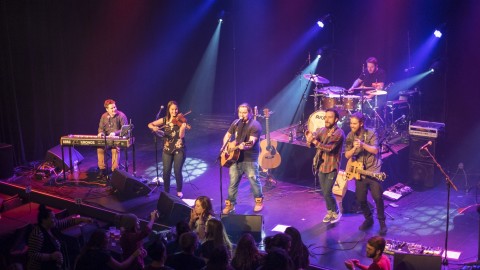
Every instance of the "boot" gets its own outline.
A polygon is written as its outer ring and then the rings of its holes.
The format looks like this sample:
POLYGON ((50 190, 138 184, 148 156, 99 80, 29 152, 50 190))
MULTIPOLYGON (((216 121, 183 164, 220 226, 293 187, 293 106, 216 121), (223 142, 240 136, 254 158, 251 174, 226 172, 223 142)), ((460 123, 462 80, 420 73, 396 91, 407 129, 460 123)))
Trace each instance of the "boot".
POLYGON ((255 198, 255 201, 254 212, 260 212, 263 208, 264 207, 263 202, 263 198, 255 198))
POLYGON ((106 170, 107 169, 100 169, 98 174, 96 178, 99 179, 105 179, 103 178, 107 175, 106 170))
POLYGON ((372 227, 374 222, 373 219, 374 218, 369 217, 371 218, 366 218, 363 223, 359 226, 359 230, 364 231, 372 227))
POLYGON ((235 208, 233 204, 232 204, 230 200, 226 200, 225 203, 225 207, 222 211, 222 214, 226 214, 225 215, 229 214, 235 210, 235 208))
POLYGON ((385 236, 388 230, 386 225, 385 220, 380 220, 379 222, 380 226, 379 235, 384 236, 385 236))

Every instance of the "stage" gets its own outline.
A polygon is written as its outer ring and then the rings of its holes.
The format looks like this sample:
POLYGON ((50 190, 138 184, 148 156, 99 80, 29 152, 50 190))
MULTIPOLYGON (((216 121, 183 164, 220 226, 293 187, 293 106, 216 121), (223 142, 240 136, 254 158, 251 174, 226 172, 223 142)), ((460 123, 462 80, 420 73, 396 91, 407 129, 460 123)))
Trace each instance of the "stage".
MULTIPOLYGON (((311 265, 321 269, 344 269, 343 260, 358 257, 362 263, 368 264, 369 260, 365 258, 365 243, 368 238, 377 234, 379 229, 377 221, 370 231, 362 232, 357 229, 364 217, 357 213, 345 213, 339 223, 332 225, 320 222, 325 213, 325 203, 313 180, 310 169, 314 150, 306 147, 300 135, 295 141, 283 140, 279 134, 288 134, 285 129, 272 131, 272 139, 279 141, 278 151, 282 157, 282 165, 272 171, 277 184, 267 182, 263 176, 265 207, 260 214, 264 223, 263 236, 276 234, 272 230, 278 225, 294 226, 299 229, 311 253, 311 265)), ((125 199, 116 194, 109 184, 96 179, 96 152, 94 148, 80 147, 75 148, 84 158, 80 164, 78 173, 69 174, 65 182, 63 174, 43 176, 31 167, 16 167, 16 176, 0 181, 0 192, 9 195, 17 194, 27 202, 45 203, 58 209, 66 209, 70 212, 93 217, 107 223, 113 223, 116 215, 120 213, 134 213, 145 221, 151 211, 156 208, 163 186, 151 181, 156 177, 155 150, 152 136, 147 134, 136 138, 135 172, 129 157, 129 174, 145 188, 140 195, 125 199)), ((385 200, 388 231, 386 238, 419 245, 433 249, 443 249, 445 242, 447 188, 442 178, 436 175, 433 187, 413 188, 413 192, 396 201, 385 200)), ((187 158, 184 168, 184 201, 191 204, 196 197, 207 194, 212 200, 214 209, 218 216, 223 205, 221 199, 227 198, 228 170, 223 168, 220 178, 220 168, 216 160, 223 136, 233 118, 228 116, 202 115, 202 122, 192 118, 192 131, 187 133, 187 158)), ((449 259, 450 269, 457 269, 459 264, 476 261, 477 255, 479 218, 475 207, 465 208, 475 204, 478 184, 471 179, 469 185, 471 189, 467 192, 464 178, 459 176, 453 179, 459 191, 451 190, 448 250, 460 252, 459 259, 449 259)), ((408 144, 393 145, 397 152, 384 157, 384 168, 388 176, 384 183, 384 189, 399 183, 413 184, 408 178, 408 144)), ((240 185, 236 215, 254 215, 253 210, 254 203, 248 182, 245 178, 240 185)), ((159 219, 154 228, 159 231, 168 230, 170 225, 159 219)), ((162 172, 161 153, 159 148, 158 157, 160 161, 158 165, 160 177, 162 172)), ((172 195, 175 195, 175 182, 172 177, 172 195)), ((352 203, 345 200, 338 198, 339 202, 352 203)), ((348 198, 354 191, 347 191, 348 198)), ((41 165, 42 160, 34 165, 41 165)))

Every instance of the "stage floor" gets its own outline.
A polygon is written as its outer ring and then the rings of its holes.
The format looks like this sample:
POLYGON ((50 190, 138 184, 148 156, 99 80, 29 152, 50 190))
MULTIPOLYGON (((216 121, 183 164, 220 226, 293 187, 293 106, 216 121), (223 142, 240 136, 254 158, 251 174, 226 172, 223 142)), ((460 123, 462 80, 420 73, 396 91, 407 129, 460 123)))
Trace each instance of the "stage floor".
MULTIPOLYGON (((265 207, 261 213, 264 221, 264 235, 272 235, 277 233, 271 230, 278 225, 294 226, 300 230, 304 241, 311 251, 311 264, 326 269, 345 269, 343 262, 347 259, 358 258, 363 264, 369 264, 370 260, 365 257, 365 243, 368 238, 377 234, 379 229, 377 221, 370 231, 362 232, 357 229, 363 220, 362 214, 344 214, 340 222, 334 225, 322 223, 322 219, 326 211, 323 197, 314 187, 314 181, 308 172, 284 174, 275 171, 276 185, 264 185, 265 207)), ((149 196, 143 196, 123 201, 112 195, 109 187, 96 181, 96 153, 94 148, 76 148, 85 158, 79 165, 80 170, 76 178, 65 181, 53 178, 37 179, 32 171, 25 169, 22 175, 0 182, 0 192, 11 191, 4 185, 12 185, 21 189, 30 186, 33 190, 68 200, 77 201, 81 199, 82 205, 105 209, 115 213, 132 212, 145 219, 156 206, 162 185, 149 196)), ((433 188, 415 191, 395 202, 385 200, 386 207, 388 232, 385 238, 414 243, 433 248, 445 246, 447 190, 440 177, 433 188)), ((233 118, 216 116, 208 116, 209 121, 203 121, 201 125, 192 120, 192 130, 187 133, 187 159, 183 170, 185 199, 193 200, 200 195, 206 195, 211 198, 217 215, 221 212, 222 205, 221 198, 227 198, 228 178, 228 169, 222 169, 223 179, 221 179, 219 166, 216 160, 223 136, 233 118)), ((475 188, 466 193, 464 180, 459 177, 453 180, 460 190, 451 192, 448 244, 448 250, 461 252, 458 260, 449 259, 450 269, 460 268, 457 264, 476 261, 478 249, 479 216, 476 212, 476 207, 472 207, 461 214, 461 210, 476 203, 477 183, 468 183, 475 188)), ((157 185, 151 181, 156 176, 155 151, 152 136, 137 137, 136 146, 136 179, 153 188, 157 185)), ((281 172, 286 172, 291 165, 293 170, 299 170, 310 165, 312 152, 302 146, 294 151, 280 152, 284 161, 281 172), (290 164, 286 155, 296 155, 297 164, 290 164)), ((253 214, 254 200, 250 191, 248 180, 244 179, 240 185, 236 214, 253 214)), ((391 181, 387 179, 384 184, 386 188, 404 179, 400 176, 390 175, 391 181)), ((406 171, 405 162, 399 162, 397 171, 406 171)), ((162 171, 161 153, 159 153, 159 175, 162 171)), ((172 176, 172 189, 171 194, 175 194, 175 182, 172 176)), ((131 165, 128 170, 133 174, 133 169, 131 165)), ((261 184, 267 184, 264 177, 261 184)))

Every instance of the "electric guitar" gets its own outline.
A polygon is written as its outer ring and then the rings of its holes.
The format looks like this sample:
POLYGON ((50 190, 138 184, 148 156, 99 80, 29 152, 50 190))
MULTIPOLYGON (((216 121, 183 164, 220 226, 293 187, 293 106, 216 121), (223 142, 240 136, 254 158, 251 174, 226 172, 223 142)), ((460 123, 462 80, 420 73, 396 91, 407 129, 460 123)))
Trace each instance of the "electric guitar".
POLYGON ((347 179, 352 179, 359 180, 361 179, 361 175, 366 175, 374 178, 380 181, 384 181, 387 176, 384 172, 377 173, 365 170, 362 163, 358 161, 353 161, 351 158, 347 163, 345 171, 347 179))
MULTIPOLYGON (((233 164, 239 159, 240 155, 240 151, 239 146, 236 141, 233 141, 228 143, 226 147, 226 151, 223 151, 221 155, 221 166, 224 167, 229 167, 233 164)), ((245 142, 245 146, 251 146, 253 142, 249 141, 245 142)))
POLYGON ((269 117, 270 113, 268 108, 264 108, 264 115, 266 122, 266 138, 260 142, 261 152, 258 160, 259 164, 264 170, 271 169, 275 168, 279 166, 281 162, 281 157, 277 149, 277 141, 270 139, 269 122, 269 117))

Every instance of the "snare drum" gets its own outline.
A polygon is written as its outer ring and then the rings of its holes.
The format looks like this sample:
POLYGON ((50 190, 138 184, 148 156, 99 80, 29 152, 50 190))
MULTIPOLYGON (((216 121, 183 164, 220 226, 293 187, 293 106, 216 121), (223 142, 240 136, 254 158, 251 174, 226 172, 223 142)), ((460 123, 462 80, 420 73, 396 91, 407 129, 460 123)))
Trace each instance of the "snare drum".
POLYGON ((330 94, 321 97, 321 108, 323 109, 327 109, 336 107, 336 105, 341 105, 341 102, 340 95, 334 94, 330 94))
POLYGON ((317 111, 316 111, 310 115, 307 124, 307 130, 312 133, 318 131, 316 130, 325 126, 325 116, 326 112, 323 110, 319 110, 317 111))
POLYGON ((342 97, 342 102, 345 110, 356 110, 360 99, 360 96, 354 95, 346 95, 342 97))

